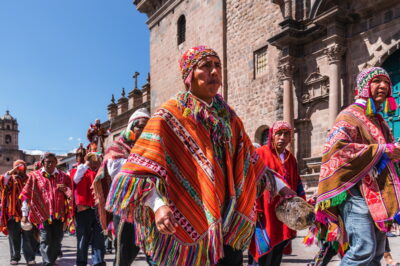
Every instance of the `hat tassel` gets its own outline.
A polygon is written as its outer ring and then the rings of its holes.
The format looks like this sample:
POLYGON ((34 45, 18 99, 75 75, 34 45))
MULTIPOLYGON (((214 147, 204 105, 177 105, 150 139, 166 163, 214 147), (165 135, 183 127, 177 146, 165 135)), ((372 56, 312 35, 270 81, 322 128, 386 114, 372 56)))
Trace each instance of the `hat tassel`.
POLYGON ((376 114, 376 107, 373 99, 369 98, 368 98, 366 106, 366 115, 370 116, 376 114))
POLYGON ((395 99, 393 98, 395 97, 390 96, 386 99, 385 112, 388 113, 393 113, 395 112, 397 108, 397 104, 395 99))

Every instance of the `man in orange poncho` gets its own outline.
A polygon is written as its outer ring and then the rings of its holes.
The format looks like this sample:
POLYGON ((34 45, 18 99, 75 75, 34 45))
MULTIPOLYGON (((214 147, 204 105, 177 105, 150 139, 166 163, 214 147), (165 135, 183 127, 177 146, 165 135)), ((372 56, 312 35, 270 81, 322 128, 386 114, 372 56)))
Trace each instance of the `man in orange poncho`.
POLYGON ((135 144, 127 161, 113 180, 107 200, 107 208, 128 221, 135 221, 137 241, 157 265, 243 265, 243 250, 247 249, 254 231, 256 216, 255 210, 256 196, 267 188, 273 193, 278 190, 280 194, 291 195, 296 194, 284 185, 284 181, 261 161, 245 131, 241 120, 218 93, 222 83, 222 68, 220 59, 214 50, 204 46, 199 46, 188 50, 182 57, 180 64, 183 80, 186 86, 186 91, 179 93, 160 107, 148 122, 140 137, 135 144))
MULTIPOLYGON (((257 200, 257 206, 258 220, 255 233, 250 247, 250 253, 258 263, 261 266, 267 265, 271 266, 276 265, 280 265, 285 246, 290 245, 290 240, 296 237, 296 231, 290 229, 284 224, 278 220, 275 211, 276 204, 281 200, 281 197, 276 197, 271 203, 269 200, 270 196, 268 191, 265 191, 263 196, 257 200)), ((296 158, 286 148, 291 142, 293 134, 293 130, 290 124, 284 121, 276 121, 269 130, 269 139, 268 144, 257 149, 257 152, 267 166, 281 175, 292 190, 296 191, 298 196, 305 198, 304 189, 298 171, 296 158)))

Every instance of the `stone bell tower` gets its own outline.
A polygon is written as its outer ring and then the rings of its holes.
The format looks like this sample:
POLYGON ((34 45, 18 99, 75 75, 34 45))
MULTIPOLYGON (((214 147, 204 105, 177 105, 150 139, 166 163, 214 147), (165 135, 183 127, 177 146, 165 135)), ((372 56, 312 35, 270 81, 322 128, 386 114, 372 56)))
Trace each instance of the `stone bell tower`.
POLYGON ((21 151, 19 150, 18 137, 19 133, 17 120, 11 116, 9 111, 7 110, 5 114, 0 119, 0 173, 3 173, 8 170, 12 167, 13 161, 21 158, 21 151))

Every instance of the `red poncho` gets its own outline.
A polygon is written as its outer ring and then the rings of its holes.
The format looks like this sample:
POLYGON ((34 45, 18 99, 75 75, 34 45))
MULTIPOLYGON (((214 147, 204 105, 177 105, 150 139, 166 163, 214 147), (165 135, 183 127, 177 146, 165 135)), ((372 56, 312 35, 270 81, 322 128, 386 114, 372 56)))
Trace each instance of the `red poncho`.
MULTIPOLYGON (((277 219, 275 211, 276 205, 280 199, 278 195, 269 203, 269 192, 265 190, 263 196, 257 199, 257 212, 262 212, 263 214, 262 221, 258 221, 257 228, 261 224, 266 225, 260 231, 264 231, 262 236, 254 234, 249 251, 257 261, 262 256, 271 251, 273 247, 286 240, 296 238, 296 231, 290 229, 277 219), (256 245, 255 237, 262 237, 263 237, 268 244, 262 247, 256 245)), ((284 177, 286 182, 292 190, 294 190, 300 196, 305 198, 305 195, 302 183, 298 173, 297 162, 294 156, 287 150, 285 150, 285 158, 284 165, 274 150, 272 150, 267 144, 256 150, 267 167, 275 171, 284 177)))
POLYGON ((7 221, 13 218, 18 222, 22 218, 21 207, 21 201, 18 197, 27 180, 27 175, 20 176, 12 175, 8 181, 7 185, 4 185, 4 176, 0 176, 1 207, 0 218, 0 231, 7 235, 7 221))
POLYGON ((53 219, 59 219, 63 221, 68 218, 72 218, 72 186, 70 177, 62 171, 60 171, 53 176, 45 177, 46 174, 39 170, 31 172, 28 176, 28 180, 22 191, 20 196, 22 200, 27 200, 30 207, 29 218, 30 221, 35 224, 41 224, 47 220, 51 221, 53 219), (67 188, 65 192, 64 192, 57 188, 57 184, 64 184, 67 188))

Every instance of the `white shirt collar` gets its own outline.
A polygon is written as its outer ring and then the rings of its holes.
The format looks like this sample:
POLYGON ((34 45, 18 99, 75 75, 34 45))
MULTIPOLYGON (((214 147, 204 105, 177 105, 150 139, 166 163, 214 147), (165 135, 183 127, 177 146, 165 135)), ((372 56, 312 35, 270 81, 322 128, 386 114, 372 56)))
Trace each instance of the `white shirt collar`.
POLYGON ((359 98, 361 99, 356 99, 355 103, 360 104, 364 106, 365 106, 367 101, 364 99, 359 98))
MULTIPOLYGON (((58 169, 56 167, 54 171, 52 172, 54 173, 49 174, 51 175, 54 175, 59 173, 58 169)), ((41 169, 41 172, 46 172, 47 174, 47 172, 43 166, 41 169)))

